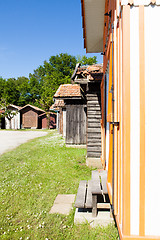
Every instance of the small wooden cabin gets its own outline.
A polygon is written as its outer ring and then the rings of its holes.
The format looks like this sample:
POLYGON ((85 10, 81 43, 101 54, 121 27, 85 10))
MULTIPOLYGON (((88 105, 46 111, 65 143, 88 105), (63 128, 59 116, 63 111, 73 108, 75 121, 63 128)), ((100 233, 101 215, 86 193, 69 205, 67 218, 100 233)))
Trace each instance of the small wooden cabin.
POLYGON ((22 128, 36 129, 41 128, 41 122, 39 118, 38 118, 41 114, 45 113, 45 111, 37 107, 33 106, 29 104, 27 104, 27 105, 23 107, 20 110, 21 115, 22 113, 22 128))
POLYGON ((100 88, 101 82, 103 75, 103 64, 94 64, 96 65, 87 66, 83 66, 77 65, 73 75, 71 79, 76 83, 78 83, 83 91, 83 96, 85 97, 87 104, 87 118, 86 132, 87 157, 86 162, 88 166, 99 167, 97 168, 102 168, 101 159, 100 161, 101 155, 101 90, 100 88))
POLYGON ((63 84, 65 85, 60 85, 60 86, 54 96, 55 99, 63 99, 64 101, 64 107, 59 110, 63 112, 63 116, 61 112, 60 114, 64 117, 61 121, 63 122, 63 135, 65 138, 66 144, 86 144, 86 102, 81 93, 81 90, 79 85, 75 84, 63 84))
POLYGON ((7 108, 9 110, 13 112, 14 113, 15 113, 14 117, 11 119, 11 123, 6 116, 5 118, 5 128, 7 129, 11 129, 9 128, 14 129, 20 129, 21 127, 21 115, 19 111, 21 108, 21 107, 14 105, 10 104, 7 108))
POLYGON ((50 117, 49 125, 49 129, 55 129, 56 127, 56 114, 51 112, 47 113, 41 113, 43 114, 39 115, 39 118, 41 122, 42 129, 47 129, 48 125, 47 127, 48 122, 47 115, 48 113, 50 115, 49 119, 50 117))

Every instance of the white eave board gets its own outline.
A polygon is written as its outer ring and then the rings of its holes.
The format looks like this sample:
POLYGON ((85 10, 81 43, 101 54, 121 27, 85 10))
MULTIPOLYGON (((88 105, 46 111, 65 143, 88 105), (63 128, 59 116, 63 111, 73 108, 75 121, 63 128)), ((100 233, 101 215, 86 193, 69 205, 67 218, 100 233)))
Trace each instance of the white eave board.
POLYGON ((104 24, 105 4, 105 0, 84 0, 85 18, 86 39, 86 51, 89 53, 94 53, 103 52, 103 38, 104 24))

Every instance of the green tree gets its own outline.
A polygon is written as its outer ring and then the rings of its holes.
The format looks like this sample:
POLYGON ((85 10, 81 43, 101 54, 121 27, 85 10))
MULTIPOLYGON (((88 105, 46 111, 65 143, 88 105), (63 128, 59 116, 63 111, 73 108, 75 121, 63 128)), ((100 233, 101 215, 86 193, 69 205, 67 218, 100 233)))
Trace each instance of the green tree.
POLYGON ((53 98, 54 94, 56 91, 59 85, 58 86, 59 80, 59 78, 55 71, 52 74, 45 77, 43 81, 43 85, 41 91, 41 97, 39 102, 42 108, 46 111, 47 123, 47 127, 49 130, 50 120, 50 114, 49 110, 51 106, 53 103, 53 98))
POLYGON ((90 57, 86 57, 85 55, 83 56, 79 56, 78 54, 77 58, 77 62, 81 64, 83 66, 88 65, 92 65, 97 63, 97 57, 96 56, 90 57))
POLYGON ((19 98, 17 104, 21 106, 23 106, 27 104, 31 101, 31 96, 30 92, 31 88, 30 90, 29 79, 26 77, 18 77, 16 81, 17 89, 19 93, 19 98))
POLYGON ((64 79, 64 83, 67 83, 68 81, 68 77, 70 76, 71 78, 72 73, 75 68, 77 61, 75 56, 69 55, 66 53, 62 53, 60 54, 55 56, 51 56, 49 60, 49 63, 53 68, 59 75, 61 77, 64 79))
POLYGON ((35 106, 39 106, 39 102, 42 89, 42 83, 40 83, 39 79, 36 77, 35 77, 34 73, 32 76, 30 73, 29 86, 30 91, 29 94, 30 99, 29 103, 35 105, 35 106))
POLYGON ((18 102, 19 96, 20 96, 19 92, 17 88, 16 79, 14 78, 10 78, 6 80, 4 86, 4 90, 2 96, 3 100, 4 98, 7 105, 11 104, 15 104, 15 106, 18 102))
POLYGON ((5 78, 4 80, 1 76, 0 79, 0 101, 2 97, 4 92, 5 82, 5 78))

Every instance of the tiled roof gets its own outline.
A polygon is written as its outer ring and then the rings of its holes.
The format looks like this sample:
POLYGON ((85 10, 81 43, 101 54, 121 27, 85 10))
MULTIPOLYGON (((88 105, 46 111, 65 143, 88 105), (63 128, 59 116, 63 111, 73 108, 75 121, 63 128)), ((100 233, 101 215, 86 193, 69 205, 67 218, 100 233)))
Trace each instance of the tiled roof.
POLYGON ((62 86, 61 84, 54 96, 56 99, 56 97, 58 98, 75 97, 81 97, 80 86, 76 84, 63 84, 62 86))
POLYGON ((59 107, 63 107, 64 105, 64 100, 60 99, 62 100, 56 100, 53 106, 54 108, 59 107))
POLYGON ((73 81, 75 78, 81 79, 96 80, 98 75, 101 76, 103 75, 103 64, 93 64, 95 65, 82 66, 78 67, 76 72, 74 72, 74 75, 72 77, 73 81))
POLYGON ((30 107, 38 111, 45 112, 45 111, 39 108, 29 104, 26 105, 19 110, 21 110, 29 106, 30 107))

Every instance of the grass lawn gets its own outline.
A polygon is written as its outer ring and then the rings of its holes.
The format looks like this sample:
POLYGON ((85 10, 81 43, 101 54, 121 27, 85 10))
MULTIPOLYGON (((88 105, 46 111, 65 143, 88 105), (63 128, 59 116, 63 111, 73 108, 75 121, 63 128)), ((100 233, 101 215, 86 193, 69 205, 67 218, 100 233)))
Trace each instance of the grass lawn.
POLYGON ((55 199, 58 194, 76 194, 78 187, 79 181, 90 179, 92 170, 85 166, 85 160, 86 150, 84 149, 66 148, 63 140, 56 131, 51 131, 47 136, 32 140, 20 146, 14 150, 0 156, 0 212, 0 239, 10 240, 27 239, 45 239, 74 239, 92 239, 118 239, 118 235, 117 230, 114 225, 111 225, 106 228, 97 228, 93 229, 87 224, 75 226, 74 223, 74 215, 75 209, 72 210, 69 216, 57 214, 48 214, 51 208, 55 199))

